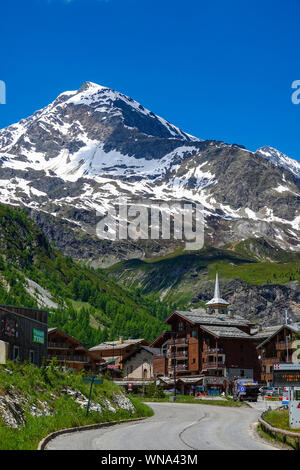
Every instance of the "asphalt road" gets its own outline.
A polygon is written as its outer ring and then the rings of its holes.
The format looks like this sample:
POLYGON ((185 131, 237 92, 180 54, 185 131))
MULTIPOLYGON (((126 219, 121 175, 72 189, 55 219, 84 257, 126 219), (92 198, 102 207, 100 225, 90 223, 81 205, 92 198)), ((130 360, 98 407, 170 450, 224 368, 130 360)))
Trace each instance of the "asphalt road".
POLYGON ((128 423, 91 431, 84 431, 60 436, 51 441, 47 446, 47 450, 274 450, 275 448, 259 439, 254 431, 256 422, 261 412, 258 408, 234 408, 209 405, 162 403, 148 403, 156 411, 154 416, 144 421, 128 423))

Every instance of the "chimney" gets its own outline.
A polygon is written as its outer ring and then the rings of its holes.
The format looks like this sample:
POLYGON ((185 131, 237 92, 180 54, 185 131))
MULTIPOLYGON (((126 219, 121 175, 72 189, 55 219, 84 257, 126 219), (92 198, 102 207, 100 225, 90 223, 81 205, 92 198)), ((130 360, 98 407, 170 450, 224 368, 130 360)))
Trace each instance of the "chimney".
POLYGON ((123 336, 120 336, 119 340, 120 344, 123 344, 123 336))
POLYGON ((234 318, 234 312, 232 307, 229 307, 228 310, 228 314, 229 318, 234 318))

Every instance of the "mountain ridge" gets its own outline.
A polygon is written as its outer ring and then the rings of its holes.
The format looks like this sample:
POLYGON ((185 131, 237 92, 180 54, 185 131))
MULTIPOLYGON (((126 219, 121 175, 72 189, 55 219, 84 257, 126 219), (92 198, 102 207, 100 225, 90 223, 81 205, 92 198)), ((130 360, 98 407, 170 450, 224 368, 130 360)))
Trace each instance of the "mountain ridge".
POLYGON ((165 254, 184 244, 171 239, 169 248, 165 242, 137 241, 112 242, 96 239, 96 223, 115 205, 121 196, 129 201, 146 205, 166 203, 201 204, 204 212, 206 244, 218 247, 244 240, 253 236, 277 243, 281 249, 300 251, 300 182, 297 162, 265 146, 253 153, 239 145, 193 137, 123 94, 91 82, 85 82, 78 90, 63 92, 49 105, 24 120, 0 131, 0 202, 25 207, 46 232, 48 237, 64 252, 67 248, 62 235, 67 232, 68 245, 74 245, 74 256, 97 266, 105 266, 122 259, 137 257, 152 257, 157 251, 165 254))

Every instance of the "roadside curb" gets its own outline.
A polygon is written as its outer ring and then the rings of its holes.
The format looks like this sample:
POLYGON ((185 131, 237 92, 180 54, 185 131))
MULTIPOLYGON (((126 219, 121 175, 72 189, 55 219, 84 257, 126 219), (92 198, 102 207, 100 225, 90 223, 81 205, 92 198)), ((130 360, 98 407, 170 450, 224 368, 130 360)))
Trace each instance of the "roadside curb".
POLYGON ((102 423, 98 423, 90 425, 76 427, 72 428, 68 428, 54 432, 45 437, 44 439, 39 442, 37 450, 45 450, 46 445, 52 440, 57 437, 64 434, 73 433, 87 430, 91 430, 108 427, 115 425, 124 423, 142 421, 147 419, 147 417, 143 417, 145 418, 135 418, 127 420, 114 421, 102 423))

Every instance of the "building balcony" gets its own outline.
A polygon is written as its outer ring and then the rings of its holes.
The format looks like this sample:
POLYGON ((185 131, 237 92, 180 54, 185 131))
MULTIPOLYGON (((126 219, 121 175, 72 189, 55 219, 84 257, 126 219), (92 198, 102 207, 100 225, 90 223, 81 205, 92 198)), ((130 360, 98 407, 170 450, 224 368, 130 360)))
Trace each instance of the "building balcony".
MULTIPOLYGON (((187 364, 176 364, 175 368, 176 372, 179 371, 184 371, 188 370, 188 368, 187 364)), ((168 366, 168 370, 172 372, 174 371, 174 365, 170 365, 172 366, 168 366)))
POLYGON ((70 349, 70 344, 64 343, 48 342, 48 348, 61 349, 70 349))
POLYGON ((49 362, 50 361, 55 358, 57 361, 58 362, 71 362, 88 363, 90 362, 90 358, 86 356, 74 355, 68 355, 50 356, 49 354, 47 358, 49 362))
MULTIPOLYGON (((181 337, 183 338, 176 338, 175 341, 175 345, 178 346, 188 346, 188 339, 185 337, 181 337)), ((170 346, 173 346, 174 344, 174 340, 172 339, 170 339, 164 343, 170 346)))
POLYGON ((185 361, 188 357, 188 352, 186 351, 182 351, 178 350, 180 351, 172 352, 167 353, 167 358, 172 358, 185 359, 185 361))
POLYGON ((286 351, 287 347, 289 349, 292 349, 292 342, 287 342, 287 343, 284 341, 280 341, 282 342, 277 342, 276 345, 276 349, 280 351, 286 351))
POLYGON ((203 363, 203 369, 210 369, 217 368, 215 369, 221 368, 225 368, 226 366, 225 362, 221 361, 219 362, 209 361, 211 362, 207 362, 203 363))
POLYGON ((201 353, 206 356, 207 355, 219 353, 223 353, 224 352, 223 348, 208 348, 210 349, 206 349, 201 353))

